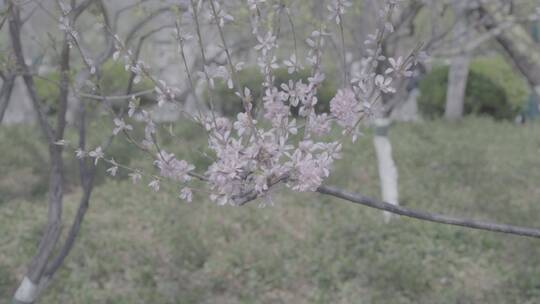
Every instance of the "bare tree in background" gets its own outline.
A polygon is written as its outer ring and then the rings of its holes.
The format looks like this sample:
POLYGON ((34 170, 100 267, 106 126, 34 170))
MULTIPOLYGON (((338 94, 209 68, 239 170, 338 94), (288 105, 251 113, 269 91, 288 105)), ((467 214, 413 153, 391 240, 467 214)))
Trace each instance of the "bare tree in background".
MULTIPOLYGON (((65 169, 63 161, 64 143, 64 134, 68 126, 67 121, 68 105, 70 95, 77 100, 73 105, 74 125, 78 130, 78 149, 84 151, 87 147, 87 102, 79 101, 82 87, 88 79, 99 78, 102 65, 113 53, 113 41, 109 31, 115 30, 120 14, 136 6, 131 5, 116 13, 114 22, 110 22, 109 12, 104 1, 96 0, 72 1, 70 8, 63 7, 60 1, 54 13, 42 3, 36 2, 36 7, 32 10, 22 10, 22 4, 11 0, 7 4, 6 17, 14 63, 12 69, 3 69, 0 75, 3 81, 0 97, 0 115, 4 113, 11 96, 11 93, 16 76, 22 78, 38 119, 39 126, 48 145, 50 168, 47 224, 44 229, 35 254, 20 285, 13 298, 13 303, 34 303, 58 270, 71 250, 80 231, 85 214, 89 207, 96 171, 96 163, 83 159, 79 159, 79 181, 82 192, 77 212, 63 241, 61 237, 62 231, 62 213, 63 205, 65 169), (82 48, 79 33, 65 31, 59 45, 58 62, 59 83, 51 81, 51 85, 57 85, 59 89, 59 98, 57 102, 56 121, 52 122, 45 112, 45 106, 36 91, 34 67, 28 66, 25 54, 23 27, 28 20, 23 14, 33 14, 35 10, 42 10, 52 18, 56 18, 54 14, 60 10, 64 22, 75 24, 81 15, 90 8, 97 9, 106 27, 104 30, 105 44, 99 54, 93 56, 82 48), (70 77, 74 71, 73 67, 74 50, 79 53, 78 63, 82 62, 85 68, 79 70, 74 83, 70 77)), ((134 38, 144 25, 170 7, 149 14, 128 31, 128 37, 134 38)), ((105 149, 110 143, 112 136, 103 140, 105 149)), ((128 96, 132 93, 132 79, 126 91, 128 96)), ((140 38, 140 44, 154 31, 140 38)), ((106 102, 107 98, 96 96, 99 100, 106 102)))
MULTIPOLYGON (((512 22, 509 29, 502 31, 497 31, 495 39, 502 47, 508 56, 521 73, 527 80, 532 89, 540 95, 540 52, 536 44, 531 36, 523 26, 512 22)), ((479 9, 482 15, 486 18, 485 25, 486 29, 491 30, 496 29, 499 24, 507 23, 514 18, 508 10, 502 10, 497 8, 502 7, 507 3, 501 0, 487 2, 481 2, 479 9)), ((540 11, 536 13, 540 14, 540 11)))

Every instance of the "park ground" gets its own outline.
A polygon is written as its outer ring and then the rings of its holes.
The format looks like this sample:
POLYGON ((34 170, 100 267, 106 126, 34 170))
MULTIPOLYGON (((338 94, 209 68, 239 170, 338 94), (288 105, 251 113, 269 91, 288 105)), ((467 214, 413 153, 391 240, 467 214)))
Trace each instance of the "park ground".
MULTIPOLYGON (((273 197, 274 206, 262 208, 256 202, 244 208, 219 207, 198 195, 191 204, 180 202, 171 187, 155 194, 144 185, 134 186, 126 177, 113 179, 100 176, 78 242, 41 303, 342 303, 540 303, 540 240, 465 229, 399 217, 385 225, 381 212, 313 193, 294 194, 283 187, 273 197)), ((439 121, 393 125, 390 135, 399 172, 400 202, 406 207, 453 215, 527 226, 540 227, 540 124, 515 125, 511 123, 471 117, 455 124, 439 121)), ((1 127, 0 132, 0 244, 0 303, 7 303, 36 247, 37 241, 46 218, 46 152, 34 130, 28 127, 1 127)), ((374 150, 369 132, 355 144, 347 143, 344 147, 344 154, 327 183, 377 197, 379 188, 374 150)), ((176 129, 187 142, 165 144, 172 150, 186 157, 203 154, 196 151, 206 143, 199 131, 177 125, 176 129)), ((120 142, 112 149, 133 166, 143 163, 142 157, 120 142)), ((69 224, 81 194, 73 189, 65 198, 65 226, 69 224)), ((74 169, 66 178, 68 189, 77 176, 74 169)), ((67 156, 67 166, 73 166, 73 161, 67 156)))

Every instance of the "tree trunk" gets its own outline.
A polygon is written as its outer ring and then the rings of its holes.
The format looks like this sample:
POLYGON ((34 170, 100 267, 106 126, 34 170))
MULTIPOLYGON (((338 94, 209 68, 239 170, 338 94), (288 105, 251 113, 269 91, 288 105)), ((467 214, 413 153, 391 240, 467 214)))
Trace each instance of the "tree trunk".
MULTIPOLYGON (((469 72, 470 58, 470 53, 463 53, 465 54, 460 54, 451 59, 451 64, 449 70, 447 92, 445 111, 445 118, 449 120, 457 120, 463 118, 465 94, 469 72)), ((456 0, 453 4, 455 18, 458 18, 453 33, 453 39, 454 43, 466 43, 467 23, 465 16, 464 18, 466 2, 461 0, 456 0)))
MULTIPOLYGON (((398 172, 392 154, 392 145, 387 135, 390 124, 390 119, 378 119, 375 123, 375 135, 373 139, 376 153, 382 197, 385 202, 395 205, 399 205, 398 198, 398 172)), ((391 219, 392 215, 385 211, 384 216, 385 221, 387 222, 391 219)))
MULTIPOLYGON (((529 33, 520 25, 516 24, 510 29, 502 32, 494 38, 503 48, 514 64, 526 78, 532 88, 538 93, 540 93, 540 51, 537 44, 535 44, 533 39, 529 33)), ((496 9, 496 5, 501 3, 484 3, 480 8, 482 12, 487 17, 486 28, 491 29, 496 28, 498 24, 504 22, 505 16, 501 11, 496 9)))
POLYGON ((469 74, 470 56, 466 54, 464 55, 460 55, 453 58, 449 69, 447 93, 445 112, 445 118, 448 120, 457 120, 463 118, 464 108, 465 93, 469 74))

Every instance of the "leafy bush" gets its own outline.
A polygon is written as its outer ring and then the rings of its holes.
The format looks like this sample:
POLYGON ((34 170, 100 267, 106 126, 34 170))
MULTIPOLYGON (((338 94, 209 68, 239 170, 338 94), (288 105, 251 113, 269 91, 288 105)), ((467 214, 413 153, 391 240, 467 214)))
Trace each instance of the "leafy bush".
MULTIPOLYGON (((234 90, 229 89, 223 81, 216 82, 215 97, 215 103, 216 109, 226 116, 235 116, 238 112, 243 111, 243 107, 239 97, 235 95, 234 90)), ((263 94, 261 84, 263 81, 263 77, 258 68, 252 67, 243 70, 238 73, 239 82, 241 87, 248 87, 253 95, 254 108, 257 109, 261 103, 263 94)), ((329 111, 329 103, 337 91, 335 83, 327 78, 322 84, 318 91, 317 98, 318 98, 317 111, 329 111)), ((302 80, 307 84, 307 79, 310 75, 310 70, 302 70, 289 75, 286 68, 281 68, 274 71, 275 78, 275 82, 278 86, 291 80, 295 81, 302 80)), ((205 94, 205 99, 209 98, 208 90, 205 94)), ((292 112, 296 112, 295 108, 292 112)))
POLYGON ((496 55, 498 56, 479 58, 473 61, 471 68, 472 70, 486 76, 496 84, 505 90, 505 92, 510 105, 516 109, 521 109, 528 97, 529 91, 526 81, 518 74, 513 70, 512 66, 508 64, 502 56, 496 55))
MULTIPOLYGON (((465 114, 486 115, 490 116, 496 119, 512 119, 519 112, 528 93, 526 83, 513 72, 511 67, 506 64, 501 57, 495 57, 491 58, 484 58, 476 60, 472 63, 466 88, 464 110, 465 114)), ((447 89, 449 66, 438 66, 431 71, 420 83, 421 95, 419 99, 419 105, 422 112, 429 117, 437 117, 443 115, 445 106, 447 89)))

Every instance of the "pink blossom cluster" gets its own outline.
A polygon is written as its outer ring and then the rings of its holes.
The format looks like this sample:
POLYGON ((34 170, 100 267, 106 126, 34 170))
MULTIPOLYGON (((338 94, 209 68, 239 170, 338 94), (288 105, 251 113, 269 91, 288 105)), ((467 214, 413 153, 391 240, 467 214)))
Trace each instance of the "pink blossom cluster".
MULTIPOLYGON (((334 161, 340 158, 343 138, 324 140, 335 125, 341 128, 344 134, 352 135, 353 141, 359 133, 360 122, 372 114, 372 107, 378 103, 382 95, 393 93, 395 78, 408 77, 414 62, 414 56, 394 58, 386 58, 381 53, 381 43, 387 33, 394 31, 388 23, 396 1, 389 1, 380 12, 384 20, 376 31, 365 43, 367 56, 362 60, 360 71, 351 78, 345 77, 346 82, 331 100, 329 113, 318 112, 316 106, 318 102, 317 93, 325 78, 321 64, 327 38, 331 35, 324 24, 318 29, 313 31, 305 41, 307 51, 303 64, 311 69, 311 75, 305 80, 276 83, 273 71, 281 65, 285 66, 290 74, 302 66, 295 46, 295 53, 280 63, 277 58, 279 43, 274 29, 266 26, 263 19, 265 10, 284 10, 289 14, 288 8, 274 6, 265 0, 248 0, 251 30, 257 43, 254 48, 257 54, 256 62, 264 76, 261 105, 256 108, 249 89, 240 87, 235 81, 235 74, 241 67, 242 63, 234 63, 230 51, 226 49, 227 65, 203 65, 201 72, 195 73, 205 79, 211 90, 214 86, 214 78, 224 79, 230 89, 234 89, 245 109, 233 119, 222 117, 212 109, 205 113, 200 113, 193 119, 203 126, 208 136, 208 144, 214 160, 205 170, 162 150, 157 141, 157 127, 148 111, 139 109, 135 102, 130 102, 128 115, 131 119, 139 112, 138 118, 145 124, 141 148, 156 155, 153 163, 160 174, 150 176, 149 187, 158 192, 161 180, 166 179, 182 186, 178 197, 191 201, 193 194, 193 177, 207 184, 211 199, 221 205, 237 205, 261 197, 268 197, 272 189, 280 183, 295 191, 316 191, 331 173, 334 161), (292 108, 298 108, 298 117, 293 116, 292 108)), ((221 45, 226 46, 223 27, 234 19, 217 0, 209 0, 209 5, 197 5, 192 1, 189 13, 194 22, 201 53, 205 54, 198 21, 201 11, 206 7, 212 25, 216 26, 222 40, 221 45)), ((127 69, 141 77, 151 77, 144 63, 131 59, 132 53, 119 45, 114 57, 124 54, 127 69)), ((160 80, 155 80, 159 105, 174 101, 176 90, 160 80)), ((333 0, 328 8, 331 13, 331 18, 340 24, 345 13, 352 3, 346 0, 333 0)), ((139 145, 137 140, 132 139, 129 135, 133 127, 120 118, 115 118, 114 134, 125 133, 129 140, 139 145)), ((183 58, 183 44, 188 42, 191 35, 178 27, 176 32, 183 58)), ((141 170, 124 167, 136 183, 142 178, 141 170)), ((100 148, 87 154, 97 160, 108 160, 100 148)), ((115 174, 120 165, 111 159, 109 172, 115 174)))
POLYGON ((177 160, 174 154, 168 153, 162 150, 158 155, 157 159, 154 163, 160 170, 160 175, 164 177, 169 178, 176 181, 183 182, 187 182, 191 180, 189 173, 196 168, 192 165, 188 164, 185 160, 177 160))

